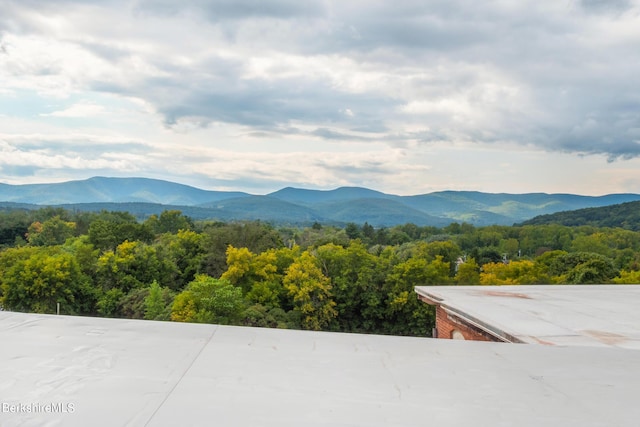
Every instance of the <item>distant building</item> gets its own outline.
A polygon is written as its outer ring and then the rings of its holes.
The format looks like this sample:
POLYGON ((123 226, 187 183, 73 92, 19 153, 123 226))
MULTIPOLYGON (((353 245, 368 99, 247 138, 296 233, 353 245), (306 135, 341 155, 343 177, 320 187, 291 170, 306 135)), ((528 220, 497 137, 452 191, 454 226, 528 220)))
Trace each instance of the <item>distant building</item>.
POLYGON ((419 286, 414 289, 421 300, 436 307, 436 327, 434 333, 437 338, 523 343, 535 343, 548 345, 614 347, 640 349, 640 311, 637 306, 640 299, 640 285, 521 285, 517 286, 419 286))

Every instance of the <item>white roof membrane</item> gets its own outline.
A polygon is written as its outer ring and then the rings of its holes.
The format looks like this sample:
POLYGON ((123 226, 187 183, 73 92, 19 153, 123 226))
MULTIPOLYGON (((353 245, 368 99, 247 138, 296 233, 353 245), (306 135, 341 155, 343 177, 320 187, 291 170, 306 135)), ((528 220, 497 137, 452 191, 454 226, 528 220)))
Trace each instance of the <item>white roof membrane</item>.
POLYGON ((529 426, 552 425, 573 426, 636 426, 640 417, 640 406, 635 403, 640 392, 640 353, 626 349, 603 347, 552 347, 398 337, 95 318, 0 312, 0 426, 414 426, 418 425, 529 426))
POLYGON ((554 345, 568 345, 614 347, 640 349, 640 285, 521 285, 517 286, 420 286, 415 288, 418 294, 463 317, 471 318, 485 328, 515 337, 521 342, 554 345))

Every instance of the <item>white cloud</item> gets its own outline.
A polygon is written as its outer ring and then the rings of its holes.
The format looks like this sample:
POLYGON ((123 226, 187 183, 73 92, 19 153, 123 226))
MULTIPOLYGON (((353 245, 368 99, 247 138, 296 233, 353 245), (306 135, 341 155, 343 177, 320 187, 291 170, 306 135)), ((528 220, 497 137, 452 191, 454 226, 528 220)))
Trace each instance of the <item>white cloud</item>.
POLYGON ((78 155, 62 153, 56 154, 45 148, 27 150, 12 146, 0 140, 0 165, 23 166, 27 166, 38 169, 55 169, 62 170, 66 169, 83 170, 111 169, 119 171, 125 171, 134 172, 139 169, 140 161, 145 158, 142 156, 123 156, 120 154, 109 159, 109 155, 104 155, 105 158, 98 158, 82 157, 78 155))
MULTIPOLYGON (((472 7, 459 0, 389 2, 381 1, 230 1, 109 0, 97 2, 8 0, 0 17, 0 126, 14 151, 5 151, 3 174, 11 164, 59 171, 45 156, 74 171, 108 171, 184 177, 191 173, 240 188, 261 188, 298 183, 311 186, 366 185, 407 193, 408 183, 416 189, 451 187, 501 191, 515 181, 533 191, 572 186, 560 171, 547 171, 548 178, 526 186, 526 177, 513 181, 512 174, 530 168, 521 149, 531 150, 540 169, 560 158, 591 182, 582 169, 601 164, 608 177, 618 168, 625 177, 629 162, 606 163, 607 159, 636 159, 640 154, 640 106, 635 85, 640 70, 640 6, 638 1, 494 2, 472 7), (109 141, 137 141, 110 150, 109 141), (72 136, 74 132, 85 136, 84 151, 72 136), (28 141, 19 137, 28 134, 41 135, 28 141), (56 153, 65 144, 74 150, 56 153), (150 147, 143 156, 140 147, 150 147)), ((608 180, 612 189, 631 188, 630 179, 608 180)))
POLYGON ((46 114, 41 114, 42 116, 63 117, 70 117, 83 118, 103 115, 106 109, 101 105, 89 102, 80 102, 69 107, 65 109, 46 114))

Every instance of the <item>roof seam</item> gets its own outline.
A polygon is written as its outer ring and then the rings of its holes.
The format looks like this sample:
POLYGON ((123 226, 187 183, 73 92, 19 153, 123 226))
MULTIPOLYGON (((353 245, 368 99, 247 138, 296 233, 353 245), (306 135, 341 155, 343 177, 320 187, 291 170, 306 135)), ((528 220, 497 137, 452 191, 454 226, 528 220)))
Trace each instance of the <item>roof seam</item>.
POLYGON ((189 372, 195 363, 199 358, 204 350, 209 344, 212 340, 216 333, 218 329, 218 325, 216 325, 213 330, 208 339, 204 342, 202 346, 198 352, 191 361, 188 366, 180 376, 171 389, 153 412, 143 426, 147 427, 156 415, 160 409, 165 403, 172 394, 188 372, 189 372))

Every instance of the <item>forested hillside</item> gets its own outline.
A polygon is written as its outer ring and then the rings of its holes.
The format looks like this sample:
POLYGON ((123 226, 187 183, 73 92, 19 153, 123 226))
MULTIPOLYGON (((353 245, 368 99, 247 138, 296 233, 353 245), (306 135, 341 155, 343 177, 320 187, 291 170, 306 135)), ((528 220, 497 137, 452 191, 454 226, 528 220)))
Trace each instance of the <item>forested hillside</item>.
POLYGON ((366 223, 335 227, 316 223, 310 227, 274 227, 262 222, 223 222, 195 221, 176 210, 169 210, 140 221, 127 212, 71 212, 57 207, 29 211, 17 209, 0 211, 0 305, 7 310, 54 313, 59 302, 63 314, 231 324, 253 326, 407 335, 429 335, 434 320, 432 308, 417 301, 413 288, 420 285, 473 285, 589 283, 638 283, 640 279, 640 232, 630 230, 590 226, 536 225, 476 227, 465 223, 438 227, 409 224, 377 229, 366 223))
POLYGON ((588 208, 545 215, 541 215, 524 222, 523 224, 533 225, 548 224, 560 224, 569 226, 584 225, 589 225, 597 227, 618 227, 636 231, 640 231, 640 202, 636 201, 608 206, 593 208, 588 208))

